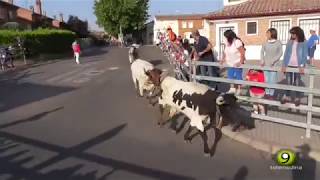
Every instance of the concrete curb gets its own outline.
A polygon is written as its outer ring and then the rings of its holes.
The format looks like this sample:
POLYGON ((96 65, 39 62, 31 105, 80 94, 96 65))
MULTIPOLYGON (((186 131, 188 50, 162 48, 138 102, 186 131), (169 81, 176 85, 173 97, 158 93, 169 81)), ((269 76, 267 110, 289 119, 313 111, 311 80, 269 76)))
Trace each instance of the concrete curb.
MULTIPOLYGON (((298 148, 294 147, 290 147, 288 146, 270 143, 265 141, 261 140, 254 139, 254 138, 247 135, 242 134, 238 132, 232 132, 231 129, 226 128, 222 128, 222 133, 228 137, 234 140, 248 145, 255 149, 273 154, 274 154, 281 149, 291 149, 295 151, 298 151, 298 148)), ((310 156, 311 157, 320 162, 320 151, 317 151, 311 150, 309 154, 310 156)))

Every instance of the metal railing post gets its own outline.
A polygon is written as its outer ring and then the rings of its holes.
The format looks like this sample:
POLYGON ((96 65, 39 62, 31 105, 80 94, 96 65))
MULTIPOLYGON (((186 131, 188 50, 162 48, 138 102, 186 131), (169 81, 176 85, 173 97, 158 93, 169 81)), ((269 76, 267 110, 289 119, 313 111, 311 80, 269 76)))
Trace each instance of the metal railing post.
MULTIPOLYGON (((306 133, 306 137, 309 138, 311 137, 311 132, 312 116, 312 111, 308 111, 307 114, 307 120, 306 133)), ((308 95, 308 107, 311 108, 312 108, 313 104, 313 95, 314 94, 310 93, 308 95)), ((312 89, 314 88, 314 76, 312 73, 309 77, 309 88, 312 89)))
POLYGON ((193 82, 196 82, 196 67, 197 67, 195 62, 192 62, 192 74, 193 82))

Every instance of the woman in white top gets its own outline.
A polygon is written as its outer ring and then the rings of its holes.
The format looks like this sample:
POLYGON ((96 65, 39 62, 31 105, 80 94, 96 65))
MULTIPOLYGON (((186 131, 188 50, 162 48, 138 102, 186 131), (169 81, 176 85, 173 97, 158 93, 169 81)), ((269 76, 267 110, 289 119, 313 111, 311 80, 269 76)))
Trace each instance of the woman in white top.
MULTIPOLYGON (((242 73, 243 73, 241 68, 239 68, 243 63, 244 65, 245 57, 245 50, 244 45, 240 38, 238 38, 236 34, 231 30, 228 30, 224 32, 225 40, 225 48, 221 62, 221 65, 225 63, 229 66, 228 71, 228 78, 231 79, 238 80, 242 80, 242 73)), ((233 84, 232 83, 230 88, 229 93, 236 93, 236 95, 240 95, 241 89, 241 85, 236 85, 237 87, 233 84)))

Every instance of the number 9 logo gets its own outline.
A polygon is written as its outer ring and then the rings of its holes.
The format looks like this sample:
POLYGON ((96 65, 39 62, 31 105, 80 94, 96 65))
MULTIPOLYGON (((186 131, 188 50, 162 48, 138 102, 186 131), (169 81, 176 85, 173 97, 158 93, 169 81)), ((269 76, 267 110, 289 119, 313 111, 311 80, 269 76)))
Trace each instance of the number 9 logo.
POLYGON ((295 152, 294 152, 291 150, 281 150, 277 152, 277 163, 282 166, 292 166, 296 161, 296 156, 295 152))

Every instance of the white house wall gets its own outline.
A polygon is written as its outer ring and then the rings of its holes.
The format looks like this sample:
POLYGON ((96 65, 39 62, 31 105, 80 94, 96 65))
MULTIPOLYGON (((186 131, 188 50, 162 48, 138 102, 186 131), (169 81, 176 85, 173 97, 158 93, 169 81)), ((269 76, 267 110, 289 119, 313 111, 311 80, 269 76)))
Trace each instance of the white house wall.
POLYGON ((154 37, 154 41, 155 41, 157 37, 156 36, 156 35, 158 31, 165 32, 168 26, 170 26, 172 28, 173 32, 176 32, 174 33, 179 34, 179 27, 178 20, 159 20, 155 19, 154 22, 155 23, 154 26, 154 32, 155 36, 154 37))
MULTIPOLYGON (((215 48, 214 46, 215 53, 219 53, 219 30, 218 32, 219 27, 234 25, 236 28, 236 33, 238 33, 238 23, 234 21, 256 21, 262 19, 268 19, 269 21, 269 27, 270 25, 270 21, 273 20, 285 19, 290 20, 291 24, 291 27, 295 26, 299 26, 299 20, 306 19, 320 19, 320 13, 316 13, 314 14, 299 15, 281 16, 270 16, 266 17, 248 18, 231 19, 225 20, 215 20, 211 21, 205 20, 204 23, 204 29, 208 28, 208 26, 211 31, 215 31, 215 37, 211 37, 207 36, 211 39, 215 39, 215 48), (210 22, 214 24, 215 24, 215 28, 213 28, 214 26, 210 24, 210 22), (230 23, 225 23, 227 21, 230 23)), ((255 60, 260 59, 260 52, 262 45, 258 44, 246 44, 245 46, 247 50, 246 52, 246 56, 248 60, 255 60)), ((317 48, 315 54, 315 59, 319 60, 320 58, 320 45, 317 45, 317 48)), ((285 45, 283 45, 283 53, 285 49, 285 45)), ((306 32, 307 38, 309 37, 308 32, 306 32)), ((259 34, 259 36, 264 36, 264 34, 259 34)), ((222 55, 219 55, 219 59, 220 57, 222 55)))

